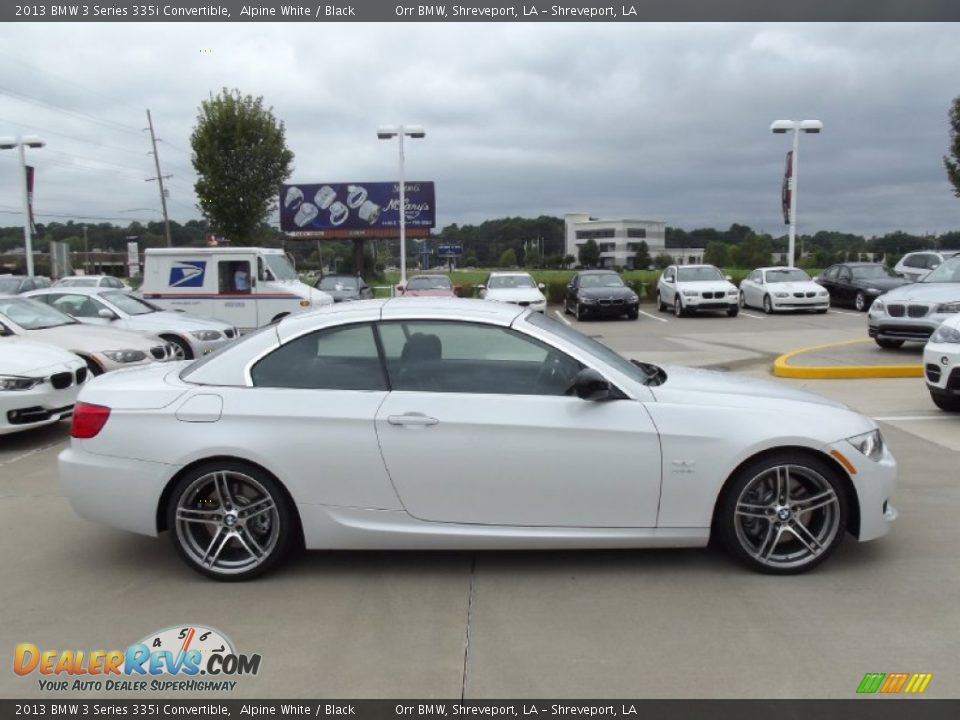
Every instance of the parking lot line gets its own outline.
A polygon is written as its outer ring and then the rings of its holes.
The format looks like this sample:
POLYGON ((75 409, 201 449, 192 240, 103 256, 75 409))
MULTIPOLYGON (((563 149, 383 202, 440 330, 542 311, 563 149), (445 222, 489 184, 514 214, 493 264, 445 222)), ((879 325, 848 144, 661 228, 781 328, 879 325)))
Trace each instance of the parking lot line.
POLYGON ((655 316, 655 315, 642 311, 638 311, 638 313, 646 317, 665 323, 669 322, 667 319, 655 316))
POLYGON ((857 316, 863 316, 865 313, 845 311, 836 310, 831 308, 829 311, 830 313, 857 316))
POLYGON ((561 311, 555 309, 554 313, 558 319, 567 325, 572 327, 572 324, 565 316, 561 311))
POLYGON ((748 312, 741 310, 739 314, 750 318, 755 319, 766 320, 767 318, 763 316, 755 315, 752 314, 748 312))

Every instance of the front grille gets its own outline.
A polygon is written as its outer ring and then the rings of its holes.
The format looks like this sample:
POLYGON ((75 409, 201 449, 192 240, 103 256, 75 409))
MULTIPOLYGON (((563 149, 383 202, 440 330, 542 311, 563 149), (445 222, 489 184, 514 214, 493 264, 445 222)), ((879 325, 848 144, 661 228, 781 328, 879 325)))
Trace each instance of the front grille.
POLYGON ((702 298, 707 299, 718 298, 723 297, 724 293, 712 292, 706 291, 702 293, 702 298))
POLYGON ((802 298, 804 297, 804 293, 802 292, 796 292, 792 295, 797 298, 802 298))
POLYGON ((225 330, 225 336, 228 338, 233 338, 235 335, 235 330, 233 329, 229 329, 225 330))
POLYGON ((908 306, 907 311, 908 316, 912 318, 917 318, 924 317, 927 313, 929 309, 926 305, 920 305, 912 304, 908 306))
POLYGON ((150 349, 150 353, 153 358, 157 360, 162 360, 166 359, 170 355, 168 346, 155 346, 150 349))
POLYGON ((920 339, 927 339, 933 332, 933 328, 922 325, 884 325, 880 327, 880 332, 883 336, 891 338, 920 339))
POLYGON ((81 367, 75 372, 76 382, 78 385, 82 384, 86 381, 88 374, 88 369, 85 367, 81 367))
POLYGON ((599 304, 603 306, 609 306, 624 305, 624 300, 622 299, 606 298, 599 300, 599 304))
POLYGON ((935 364, 926 364, 925 369, 926 378, 931 382, 935 383, 939 382, 941 374, 941 370, 939 366, 935 364))
POLYGON ((808 298, 812 298, 816 296, 816 292, 815 291, 811 291, 806 293, 806 297, 808 298))
POLYGON ((60 415, 66 417, 72 414, 73 404, 59 408, 55 408, 50 410, 37 406, 8 411, 7 416, 8 422, 13 425, 20 425, 44 421, 49 419, 55 415, 60 415))
POLYGON ((50 379, 52 386, 56 389, 64 389, 69 387, 73 382, 73 375, 69 372, 60 372, 52 375, 50 379))
POLYGON ((530 302, 528 301, 521 301, 517 302, 517 304, 522 307, 526 307, 530 305, 530 302))
POLYGON ((905 309, 904 305, 900 304, 887 304, 887 310, 888 314, 892 317, 903 317, 905 313, 905 309))

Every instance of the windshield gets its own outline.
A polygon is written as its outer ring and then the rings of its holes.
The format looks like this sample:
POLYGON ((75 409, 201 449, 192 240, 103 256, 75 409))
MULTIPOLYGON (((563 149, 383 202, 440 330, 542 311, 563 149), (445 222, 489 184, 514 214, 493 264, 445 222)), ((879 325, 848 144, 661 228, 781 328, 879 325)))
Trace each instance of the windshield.
POLYGON ((267 265, 277 280, 296 280, 299 278, 285 255, 279 254, 264 254, 262 256, 267 265))
POLYGON ((545 330, 559 337, 602 362, 614 368, 635 381, 645 384, 651 379, 651 373, 658 374, 662 371, 657 368, 653 368, 650 372, 644 371, 645 366, 633 363, 601 343, 564 324, 550 318, 539 312, 532 312, 524 320, 537 327, 545 330))
POLYGON ((511 276, 491 276, 488 284, 488 288, 493 289, 507 289, 530 288, 535 288, 536 284, 530 275, 513 275, 511 276))
POLYGON ((870 279, 893 278, 897 278, 896 274, 883 265, 878 264, 874 265, 858 266, 851 267, 853 278, 858 279, 870 279))
POLYGON ((765 278, 767 283, 791 282, 800 281, 810 281, 809 275, 801 269, 791 268, 785 268, 766 271, 765 278))
POLYGON ((43 303, 26 298, 9 298, 0 300, 0 313, 27 330, 35 330, 65 325, 78 324, 73 318, 43 303))
POLYGON ((582 275, 580 279, 580 287, 585 288, 614 287, 622 287, 624 284, 620 276, 614 273, 604 273, 600 274, 582 275))
POLYGON ((954 257, 945 261, 938 267, 926 275, 920 282, 927 283, 955 283, 960 282, 960 257, 954 257))
POLYGON ((18 292, 21 281, 19 278, 9 277, 0 277, 0 293, 14 294, 18 292))
POLYGON ((349 276, 326 276, 321 279, 317 287, 322 290, 332 290, 336 291, 349 290, 355 290, 358 286, 358 278, 349 276))
POLYGON ((725 280, 725 278, 717 268, 711 267, 694 267, 684 268, 682 267, 678 269, 678 281, 685 282, 696 282, 719 281, 725 280))
POLYGON ((448 277, 442 276, 417 276, 409 280, 407 286, 407 290, 414 290, 451 289, 452 285, 448 277))
POLYGON ((101 297, 114 305, 122 311, 130 315, 140 315, 157 312, 158 308, 145 301, 135 297, 125 292, 118 291, 118 292, 101 293, 101 297))

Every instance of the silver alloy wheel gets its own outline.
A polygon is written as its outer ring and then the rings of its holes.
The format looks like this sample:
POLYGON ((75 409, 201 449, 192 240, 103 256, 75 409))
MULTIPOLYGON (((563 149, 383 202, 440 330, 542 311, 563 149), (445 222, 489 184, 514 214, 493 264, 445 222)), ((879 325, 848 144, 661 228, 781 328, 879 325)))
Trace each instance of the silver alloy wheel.
POLYGON ((175 533, 180 546, 191 561, 213 574, 234 575, 251 571, 269 559, 277 545, 280 532, 280 518, 276 500, 262 484, 249 475, 233 470, 208 472, 195 479, 178 498, 175 514, 175 533))
POLYGON ((763 301, 763 309, 766 314, 772 314, 772 302, 769 295, 765 295, 763 301))
POLYGON ((802 465, 786 464, 767 468, 752 478, 745 486, 736 501, 734 523, 736 537, 742 548, 755 561, 772 569, 795 569, 813 562, 824 552, 830 548, 841 529, 841 512, 840 501, 832 484, 816 470, 802 465))
POLYGON ((676 295, 674 302, 674 315, 679 318, 683 316, 683 309, 681 301, 679 295, 676 295))
POLYGON ((858 311, 862 312, 866 310, 866 304, 867 306, 866 298, 863 292, 858 292, 855 298, 855 307, 858 311))

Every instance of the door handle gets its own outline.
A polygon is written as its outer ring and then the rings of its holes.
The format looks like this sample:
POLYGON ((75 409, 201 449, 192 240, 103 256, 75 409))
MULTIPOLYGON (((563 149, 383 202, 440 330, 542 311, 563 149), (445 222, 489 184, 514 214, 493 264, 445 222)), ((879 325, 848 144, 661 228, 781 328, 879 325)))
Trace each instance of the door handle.
POLYGON ((402 415, 390 415, 387 419, 389 424, 400 426, 430 426, 438 424, 439 420, 435 418, 427 416, 421 413, 406 413, 402 415))

